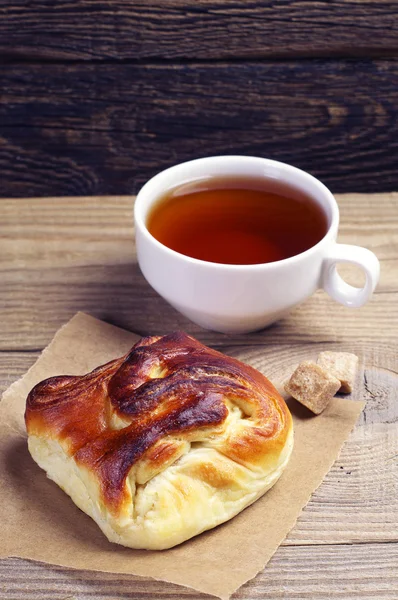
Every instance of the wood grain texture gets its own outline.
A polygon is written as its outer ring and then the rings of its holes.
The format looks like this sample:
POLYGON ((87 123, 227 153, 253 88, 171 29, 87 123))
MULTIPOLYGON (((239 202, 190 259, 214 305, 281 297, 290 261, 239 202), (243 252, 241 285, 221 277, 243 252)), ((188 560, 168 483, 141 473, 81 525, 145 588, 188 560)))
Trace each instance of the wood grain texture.
POLYGON ((261 0, 240 3, 223 0, 170 0, 156 1, 136 0, 132 3, 125 0, 110 2, 86 0, 73 3, 62 1, 56 2, 17 0, 12 3, 4 3, 0 11, 0 51, 9 58, 87 60, 152 60, 248 58, 292 56, 337 55, 353 56, 397 52, 398 15, 395 1, 343 0, 304 2, 300 0, 287 0, 277 3, 261 0))
POLYGON ((127 64, 60 64, 0 65, 0 168, 2 175, 1 195, 11 197, 134 193, 154 173, 174 163, 204 155, 221 154, 248 154, 272 157, 304 168, 324 181, 334 192, 343 191, 381 192, 398 188, 398 59, 380 60, 339 60, 277 61, 244 63, 131 65, 127 64))
MULTIPOLYGON (((398 324, 398 286, 397 282, 398 250, 398 194, 368 196, 356 194, 338 197, 341 213, 340 241, 366 246, 375 251, 382 263, 381 280, 372 301, 360 310, 348 309, 334 302, 323 292, 317 293, 285 319, 266 330, 245 336, 225 336, 200 329, 174 310, 153 291, 140 273, 136 262, 133 238, 132 211, 133 201, 132 197, 17 200, 2 201, 3 216, 0 261, 2 275, 0 318, 2 325, 0 349, 40 349, 47 345, 58 328, 80 310, 142 334, 163 334, 175 329, 183 329, 209 344, 252 344, 326 341, 347 342, 358 340, 395 343, 398 324)), ((341 271, 348 274, 350 284, 361 284, 360 273, 346 268, 341 271)))
POLYGON ((323 292, 319 292, 291 312, 289 316, 265 330, 245 335, 222 335, 202 329, 173 309, 151 289, 142 276, 136 264, 131 265, 96 267, 68 268, 64 270, 50 269, 43 271, 25 271, 3 273, 2 303, 0 310, 3 328, 0 344, 0 349, 40 349, 48 343, 57 329, 79 310, 108 321, 118 326, 135 331, 141 335, 154 334, 164 334, 172 330, 182 329, 208 344, 220 343, 224 345, 248 343, 259 345, 278 342, 282 344, 289 344, 295 341, 354 341, 358 339, 391 342, 396 341, 396 329, 398 322, 398 292, 376 293, 369 304, 359 310, 348 309, 334 302, 323 292))
MULTIPOLYGON (((398 592, 398 544, 370 544, 291 548, 280 548, 263 572, 232 595, 232 600, 322 600, 333 598, 344 600, 396 600, 398 592)), ((129 576, 70 570, 17 559, 8 559, 0 562, 0 600, 146 600, 171 598, 181 600, 204 600, 212 597, 173 585, 129 576)))
MULTIPOLYGON (((137 270, 133 239, 132 197, 6 200, 2 202, 0 254, 0 318, 2 325, 0 360, 0 393, 25 372, 37 358, 40 350, 48 343, 60 325, 78 310, 85 310, 120 325, 142 333, 155 332, 163 333, 177 327, 186 328, 202 340, 252 364, 279 385, 300 360, 314 358, 322 349, 351 351, 360 355, 360 368, 353 397, 366 400, 366 408, 359 422, 321 486, 316 490, 292 531, 264 571, 234 594, 233 599, 346 600, 396 600, 398 593, 398 363, 397 341, 398 321, 398 194, 351 194, 338 197, 341 213, 340 241, 368 246, 378 254, 382 267, 380 285, 371 303, 356 312, 339 306, 319 292, 286 320, 263 332, 242 336, 224 336, 195 328, 169 308, 147 285, 137 270)), ((72 570, 16 559, 0 560, 0 600, 100 600, 206 598, 200 594, 168 584, 126 576, 72 570)), ((362 282, 359 273, 345 267, 344 274, 353 284, 362 282)))

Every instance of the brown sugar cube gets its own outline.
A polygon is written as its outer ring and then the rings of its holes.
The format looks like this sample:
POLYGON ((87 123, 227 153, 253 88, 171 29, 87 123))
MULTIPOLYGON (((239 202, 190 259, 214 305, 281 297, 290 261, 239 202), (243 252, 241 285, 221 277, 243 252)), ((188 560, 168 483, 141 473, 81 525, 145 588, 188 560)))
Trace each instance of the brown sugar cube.
POLYGON ((286 392, 314 413, 319 414, 324 410, 340 387, 340 381, 314 362, 307 361, 301 363, 293 373, 290 379, 285 386, 286 392))
POLYGON ((340 392, 345 393, 351 393, 353 388, 358 364, 358 358, 355 354, 344 352, 334 352, 326 351, 319 354, 317 364, 339 380, 341 384, 340 392))

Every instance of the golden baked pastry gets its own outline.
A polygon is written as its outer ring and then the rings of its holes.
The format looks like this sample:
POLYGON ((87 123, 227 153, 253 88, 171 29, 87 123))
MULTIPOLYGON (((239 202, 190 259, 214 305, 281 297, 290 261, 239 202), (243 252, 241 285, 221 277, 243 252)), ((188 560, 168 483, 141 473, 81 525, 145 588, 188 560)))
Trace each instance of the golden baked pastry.
POLYGON ((279 478, 289 459, 293 443, 292 419, 284 401, 269 381, 255 369, 205 346, 186 334, 179 332, 161 337, 142 338, 128 354, 94 370, 85 376, 62 376, 49 378, 35 386, 28 396, 25 416, 30 453, 39 466, 69 495, 78 507, 93 518, 110 541, 134 548, 165 549, 180 543, 231 518, 265 493, 279 478))

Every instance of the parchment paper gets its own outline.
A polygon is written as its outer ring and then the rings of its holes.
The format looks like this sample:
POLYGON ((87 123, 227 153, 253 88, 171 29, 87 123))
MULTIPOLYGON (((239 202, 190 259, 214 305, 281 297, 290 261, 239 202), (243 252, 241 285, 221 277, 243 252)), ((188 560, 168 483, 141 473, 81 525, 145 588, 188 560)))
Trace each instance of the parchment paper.
POLYGON ((253 577, 264 567, 296 521, 301 511, 332 465, 363 408, 364 403, 336 398, 322 415, 312 418, 308 412, 292 404, 295 428, 295 444, 292 458, 281 479, 267 494, 232 520, 181 545, 166 551, 136 551, 109 543, 94 522, 77 508, 66 494, 47 478, 28 453, 23 415, 27 393, 36 383, 47 377, 60 374, 80 375, 126 352, 139 337, 79 312, 74 318, 61 329, 28 373, 7 390, 0 405, 0 520, 1 526, 0 557, 22 557, 75 568, 134 574, 180 584, 226 599, 245 582, 253 577))

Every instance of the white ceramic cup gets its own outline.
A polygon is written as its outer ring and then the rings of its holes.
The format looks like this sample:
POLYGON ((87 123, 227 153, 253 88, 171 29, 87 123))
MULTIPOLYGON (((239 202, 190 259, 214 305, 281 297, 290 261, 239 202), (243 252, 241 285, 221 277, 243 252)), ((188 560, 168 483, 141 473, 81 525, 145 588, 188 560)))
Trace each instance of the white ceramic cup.
POLYGON ((317 289, 322 288, 335 300, 348 307, 360 307, 369 300, 378 281, 380 269, 378 259, 370 250, 356 246, 336 243, 339 221, 339 212, 337 203, 330 191, 317 179, 305 172, 289 165, 264 158, 241 156, 215 156, 182 163, 161 172, 145 184, 136 198, 135 211, 136 244, 139 265, 143 274, 151 286, 175 308, 194 322, 205 328, 227 333, 242 333, 261 329, 284 316, 293 308, 312 295, 317 289), (181 254, 167 247, 155 239, 149 232, 146 225, 148 215, 154 205, 167 191, 184 184, 213 177, 229 177, 263 178, 268 190, 277 190, 281 183, 308 195, 317 202, 327 216, 328 232, 316 245, 297 255, 277 262, 249 265, 218 264, 195 259, 181 254), (350 263, 362 268, 367 280, 362 288, 356 288, 346 283, 337 272, 336 265, 343 262, 350 263))

